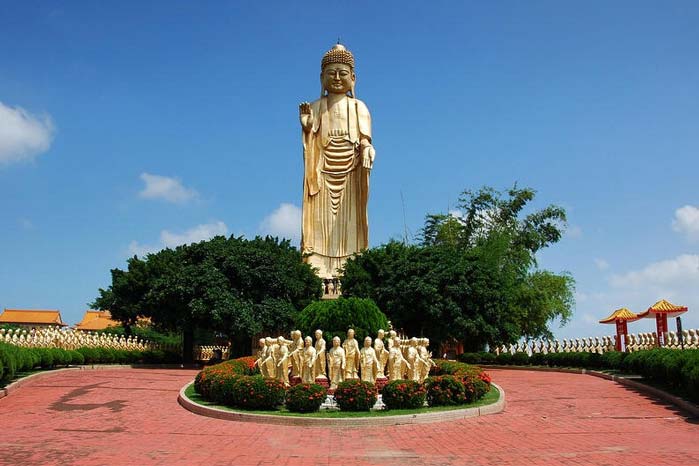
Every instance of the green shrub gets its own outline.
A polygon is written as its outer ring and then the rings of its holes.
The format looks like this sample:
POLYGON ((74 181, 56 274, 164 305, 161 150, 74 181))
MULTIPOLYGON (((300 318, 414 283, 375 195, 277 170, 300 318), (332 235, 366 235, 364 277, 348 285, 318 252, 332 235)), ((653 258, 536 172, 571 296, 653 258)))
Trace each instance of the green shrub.
POLYGON ((52 353, 53 360, 55 366, 65 366, 70 364, 70 358, 69 354, 65 350, 58 348, 49 348, 50 352, 52 353))
POLYGON ((373 384, 357 379, 352 379, 339 383, 334 393, 334 398, 341 410, 346 411, 367 411, 371 409, 376 402, 377 398, 376 388, 373 384))
POLYGON ((232 393, 224 393, 222 398, 228 400, 230 406, 236 407, 249 410, 272 410, 283 404, 285 397, 285 388, 284 383, 276 379, 265 378, 259 374, 255 376, 236 376, 232 382, 222 384, 227 390, 229 386, 232 393))
POLYGON ((628 353, 617 351, 611 351, 603 354, 600 359, 600 366, 607 369, 614 369, 619 370, 622 368, 622 364, 625 357, 628 353))
POLYGON ((74 365, 80 365, 84 364, 84 359, 83 355, 79 352, 75 350, 70 350, 68 352, 70 356, 70 363, 74 365))
POLYGON ((477 364, 482 362, 481 353, 470 353, 466 353, 458 354, 457 359, 460 363, 461 362, 469 364, 477 364))
POLYGON ((49 348, 38 348, 40 357, 41 357, 40 366, 45 369, 53 367, 54 363, 54 359, 53 352, 51 352, 49 348))
POLYGON ((425 403, 427 391, 423 385, 415 381, 407 380, 394 380, 386 384, 381 391, 382 395, 382 400, 385 405, 385 409, 413 409, 422 407, 425 403))
POLYGON ((528 354, 523 352, 518 352, 514 354, 513 354, 511 358, 511 364, 519 366, 528 365, 530 364, 530 359, 528 354))
POLYGON ((548 361, 547 354, 543 353, 533 353, 530 357, 528 362, 532 365, 539 366, 543 366, 547 365, 548 361))
POLYGON ((511 365, 512 363, 512 354, 511 354, 507 352, 503 352, 496 356, 495 363, 501 365, 511 365))
POLYGON ((327 393, 327 389, 319 384, 311 383, 301 383, 290 388, 286 391, 285 400, 285 404, 288 410, 294 412, 313 412, 317 411, 325 400, 327 393))
POLYGON ((464 404, 467 400, 464 385, 460 378, 450 375, 430 377, 425 381, 425 387, 427 391, 427 401, 430 406, 443 406, 464 404))
POLYGON ((355 337, 360 343, 367 336, 374 337, 379 329, 388 329, 388 321, 386 316, 371 299, 351 298, 340 297, 337 299, 316 301, 308 305, 299 315, 296 320, 296 325, 305 335, 312 335, 316 329, 323 329, 325 337, 329 339, 336 335, 344 338, 348 328, 353 328, 355 332, 355 337))

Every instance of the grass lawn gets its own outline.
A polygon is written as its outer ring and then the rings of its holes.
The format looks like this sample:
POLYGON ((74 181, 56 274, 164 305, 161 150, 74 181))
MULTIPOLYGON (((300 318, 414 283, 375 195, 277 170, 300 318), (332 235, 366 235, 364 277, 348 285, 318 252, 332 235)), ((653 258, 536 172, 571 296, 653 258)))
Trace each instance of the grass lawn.
POLYGON ((418 414, 423 413, 430 413, 455 410, 482 406, 494 403, 499 399, 499 391, 494 387, 481 399, 473 403, 455 406, 426 407, 415 409, 386 410, 362 412, 330 411, 325 410, 309 413, 296 413, 288 411, 284 406, 278 410, 261 410, 251 411, 235 409, 204 400, 200 395, 195 392, 193 382, 185 390, 185 395, 192 401, 201 405, 233 412, 253 414, 264 414, 282 416, 309 417, 314 418, 346 418, 369 417, 375 417, 418 414))

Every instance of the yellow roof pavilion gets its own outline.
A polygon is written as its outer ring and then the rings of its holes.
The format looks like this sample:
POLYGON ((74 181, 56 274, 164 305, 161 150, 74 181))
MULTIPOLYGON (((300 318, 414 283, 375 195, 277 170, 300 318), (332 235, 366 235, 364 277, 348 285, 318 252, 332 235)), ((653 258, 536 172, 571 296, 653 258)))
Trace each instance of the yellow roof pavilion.
POLYGON ((614 323, 619 320, 631 322, 640 319, 638 315, 626 308, 621 308, 616 310, 609 316, 599 321, 601 323, 614 323))
POLYGON ((645 311, 637 315, 642 318, 652 318, 656 315, 666 315, 669 317, 674 317, 679 315, 685 312, 689 309, 685 306, 678 306, 671 303, 663 299, 662 299, 649 308, 645 311))
POLYGON ((75 325, 76 330, 91 330, 89 331, 103 330, 107 328, 122 325, 119 321, 112 320, 110 311, 104 310, 106 311, 92 310, 87 310, 84 315, 82 321, 75 325))

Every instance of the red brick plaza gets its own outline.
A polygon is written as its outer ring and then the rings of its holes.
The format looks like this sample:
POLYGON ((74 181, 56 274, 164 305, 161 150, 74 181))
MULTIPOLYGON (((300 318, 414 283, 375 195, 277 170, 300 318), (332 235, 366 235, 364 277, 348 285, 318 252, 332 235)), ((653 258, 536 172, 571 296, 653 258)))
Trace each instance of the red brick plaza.
POLYGON ((312 428, 231 422, 198 416, 181 408, 176 401, 179 389, 196 375, 195 370, 114 369, 89 371, 61 371, 30 382, 0 401, 0 464, 15 465, 278 465, 547 465, 699 465, 699 420, 686 418, 671 407, 609 381, 585 375, 520 371, 492 370, 493 380, 505 389, 509 401, 504 413, 454 422, 372 428, 312 428))

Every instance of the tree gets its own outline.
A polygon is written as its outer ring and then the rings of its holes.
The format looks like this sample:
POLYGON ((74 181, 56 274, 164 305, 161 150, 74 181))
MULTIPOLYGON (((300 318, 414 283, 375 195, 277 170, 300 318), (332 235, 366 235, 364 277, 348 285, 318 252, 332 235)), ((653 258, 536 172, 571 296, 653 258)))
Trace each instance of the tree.
POLYGON ((371 299, 348 298, 340 297, 338 299, 315 301, 305 308, 298 316, 296 320, 296 325, 305 335, 313 335, 316 329, 323 330, 325 339, 330 341, 335 336, 339 336, 343 341, 349 328, 355 329, 355 336, 361 345, 366 336, 374 336, 379 329, 387 330, 388 322, 386 316, 371 299))
POLYGON ((322 295, 321 282, 310 267, 302 262, 300 252, 287 241, 269 237, 247 240, 241 237, 218 237, 210 240, 149 254, 143 259, 136 257, 129 259, 127 271, 112 269, 112 285, 106 290, 100 289, 100 295, 93 304, 98 308, 110 310, 114 318, 126 323, 134 323, 137 316, 148 316, 158 328, 183 332, 185 358, 190 357, 195 329, 206 329, 227 335, 233 342, 233 355, 248 351, 251 337, 264 331, 271 332, 288 329, 299 311, 322 295))
POLYGON ((515 186, 504 195, 490 188, 483 188, 477 192, 464 191, 459 207, 461 215, 428 215, 419 244, 406 244, 393 241, 350 259, 345 266, 342 282, 344 296, 370 297, 385 311, 396 327, 411 335, 426 336, 437 342, 453 338, 463 341, 465 349, 482 350, 485 345, 512 343, 522 337, 550 336, 548 325, 554 317, 566 322, 572 313, 574 280, 567 274, 557 274, 537 269, 536 252, 560 240, 565 219, 565 210, 553 205, 523 216, 522 211, 534 197, 534 190, 519 189, 515 186))

